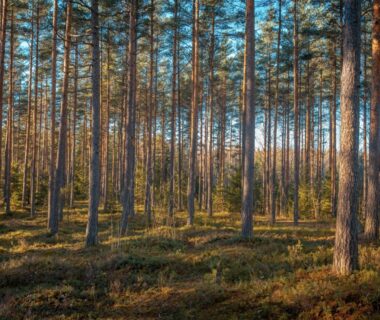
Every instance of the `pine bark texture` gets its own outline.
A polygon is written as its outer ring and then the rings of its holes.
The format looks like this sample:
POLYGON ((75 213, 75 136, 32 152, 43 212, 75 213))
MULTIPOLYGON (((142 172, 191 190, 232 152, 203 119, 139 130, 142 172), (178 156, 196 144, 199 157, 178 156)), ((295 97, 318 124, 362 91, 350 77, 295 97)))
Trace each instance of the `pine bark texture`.
POLYGON ((380 95, 380 0, 374 0, 373 5, 373 16, 372 39, 372 59, 373 63, 372 68, 371 104, 370 117, 369 157, 368 168, 368 184, 367 207, 365 226, 365 235, 367 239, 372 240, 378 239, 379 235, 379 200, 380 192, 379 188, 380 150, 380 95))
POLYGON ((86 233, 86 245, 89 246, 96 245, 98 241, 98 211, 100 187, 100 61, 99 38, 99 14, 98 10, 99 0, 92 0, 91 4, 92 42, 92 125, 91 158, 90 162, 89 183, 89 198, 88 219, 86 233))
POLYGON ((136 108, 136 69, 137 39, 136 35, 137 15, 137 0, 131 0, 130 8, 129 21, 130 32, 129 37, 129 47, 128 58, 129 62, 128 77, 128 95, 127 118, 125 136, 126 134, 126 162, 124 179, 124 189, 122 197, 122 203, 123 209, 120 227, 120 235, 125 235, 128 227, 128 218, 134 215, 134 197, 135 163, 135 143, 136 145, 135 136, 136 108))
POLYGON ((244 146, 243 161, 244 166, 243 171, 244 178, 243 180, 242 211, 241 215, 242 221, 242 237, 249 239, 253 237, 253 219, 254 193, 254 152, 255 130, 255 25, 254 27, 255 19, 254 0, 248 0, 246 3, 246 25, 245 36, 246 42, 245 46, 246 54, 246 73, 245 80, 246 80, 245 89, 246 99, 245 97, 246 107, 244 121, 243 125, 245 134, 243 142, 244 146))
POLYGON ((192 106, 191 111, 190 138, 189 171, 188 185, 187 190, 188 212, 188 225, 193 225, 194 223, 195 208, 194 203, 195 194, 196 172, 197 148, 198 115, 198 108, 199 94, 198 90, 199 74, 199 46, 198 42, 199 22, 199 0, 193 0, 193 14, 194 18, 193 23, 193 51, 192 56, 193 60, 192 65, 192 106))
POLYGON ((359 161, 358 160, 359 138, 359 111, 360 57, 360 0, 344 0, 345 9, 343 37, 343 64, 341 78, 341 121, 340 144, 339 171, 339 183, 337 216, 333 268, 336 273, 344 275, 350 273, 358 268, 358 235, 357 226, 359 161))

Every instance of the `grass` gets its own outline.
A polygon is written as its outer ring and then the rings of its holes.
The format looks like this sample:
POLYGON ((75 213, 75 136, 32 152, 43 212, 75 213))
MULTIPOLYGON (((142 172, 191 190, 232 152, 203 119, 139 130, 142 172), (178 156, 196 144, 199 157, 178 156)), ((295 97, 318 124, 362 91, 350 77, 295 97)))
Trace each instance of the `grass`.
POLYGON ((46 231, 46 212, 42 212, 32 220, 26 213, 16 212, 10 217, 1 216, 0 229, 0 319, 280 319, 380 319, 380 246, 361 243, 360 248, 361 271, 347 277, 337 277, 330 272, 331 267, 334 233, 333 222, 302 221, 298 227, 294 227, 290 220, 282 219, 274 226, 269 226, 262 217, 256 218, 254 241, 243 241, 239 236, 240 214, 218 213, 210 220, 205 213, 197 213, 195 227, 185 227, 185 213, 178 213, 176 217, 177 228, 159 226, 163 217, 156 216, 158 226, 148 230, 144 228, 144 218, 140 212, 132 220, 129 235, 118 240, 116 233, 119 214, 100 213, 100 244, 96 248, 84 249, 84 237, 87 213, 84 207, 66 212, 58 238, 48 238, 46 231))

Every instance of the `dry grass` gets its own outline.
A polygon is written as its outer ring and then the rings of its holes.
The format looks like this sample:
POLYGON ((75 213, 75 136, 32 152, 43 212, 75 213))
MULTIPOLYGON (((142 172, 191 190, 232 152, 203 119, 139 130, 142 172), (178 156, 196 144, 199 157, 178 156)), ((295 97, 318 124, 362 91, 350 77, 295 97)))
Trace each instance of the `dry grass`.
MULTIPOLYGON (((279 319, 380 319, 380 248, 376 245, 362 244, 360 258, 362 270, 349 277, 339 278, 330 273, 334 232, 332 222, 302 221, 299 227, 293 227, 290 221, 283 219, 271 228, 263 219, 257 218, 255 225, 255 240, 247 242, 239 237, 239 214, 219 213, 209 220, 204 213, 198 213, 195 227, 185 227, 185 213, 177 213, 176 228, 157 226, 149 231, 144 228, 144 219, 140 213, 133 219, 129 235, 121 239, 117 238, 116 233, 119 214, 100 214, 100 246, 86 250, 83 245, 86 219, 86 208, 78 208, 66 215, 58 238, 49 238, 45 232, 46 214, 41 212, 36 219, 30 219, 27 214, 19 212, 8 218, 2 217, 0 225, 0 319, 279 319)), ((156 221, 162 221, 163 217, 157 213, 156 221)))

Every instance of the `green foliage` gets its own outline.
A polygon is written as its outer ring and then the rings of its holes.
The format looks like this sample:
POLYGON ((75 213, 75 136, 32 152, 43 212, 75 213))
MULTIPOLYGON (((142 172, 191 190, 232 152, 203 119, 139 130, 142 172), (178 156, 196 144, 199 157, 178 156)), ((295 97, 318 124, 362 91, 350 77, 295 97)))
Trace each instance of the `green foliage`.
POLYGON ((17 163, 13 162, 12 164, 11 171, 11 191, 12 189, 11 196, 11 206, 14 207, 18 207, 21 205, 22 195, 22 187, 23 171, 21 165, 17 163))
POLYGON ((241 194, 242 190, 241 185, 241 171, 240 166, 236 168, 231 168, 231 174, 225 186, 223 187, 219 185, 217 189, 215 203, 216 208, 224 207, 222 209, 231 212, 240 212, 241 204, 241 194))
POLYGON ((280 219, 275 226, 269 226, 258 216, 256 220, 254 241, 247 241, 239 237, 240 218, 237 214, 217 213, 210 219, 198 214, 195 227, 185 227, 186 213, 177 213, 178 228, 162 227, 144 230, 145 218, 139 211, 132 221, 134 233, 120 239, 111 237, 110 213, 100 214, 99 226, 100 246, 84 250, 83 244, 86 216, 85 211, 77 207, 70 215, 70 221, 64 220, 58 239, 47 237, 45 215, 40 215, 33 219, 27 219, 28 213, 16 212, 12 218, 3 219, 0 224, 0 296, 2 300, 0 319, 23 319, 27 313, 29 319, 54 318, 68 319, 87 318, 110 319, 121 317, 131 319, 256 319, 375 319, 378 312, 380 277, 380 250, 375 246, 362 244, 360 250, 360 263, 362 270, 349 277, 339 278, 330 272, 332 262, 334 229, 332 223, 301 222, 301 227, 294 227, 286 221, 280 219))
POLYGON ((48 175, 46 174, 42 174, 41 176, 40 174, 38 188, 36 194, 36 205, 39 206, 45 206, 47 205, 48 193, 48 188, 49 182, 48 175))
POLYGON ((75 175, 74 184, 74 188, 75 200, 83 200, 87 199, 88 195, 88 173, 83 172, 83 170, 78 170, 81 168, 76 168, 75 175))

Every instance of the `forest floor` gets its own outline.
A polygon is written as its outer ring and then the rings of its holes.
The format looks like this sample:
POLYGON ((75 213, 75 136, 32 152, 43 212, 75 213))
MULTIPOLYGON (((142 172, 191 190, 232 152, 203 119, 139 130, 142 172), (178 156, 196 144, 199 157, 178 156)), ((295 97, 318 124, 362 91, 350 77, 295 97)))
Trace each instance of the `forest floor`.
POLYGON ((144 229, 145 220, 140 212, 132 219, 128 237, 119 239, 115 236, 119 213, 100 213, 100 245, 94 248, 84 249, 84 240, 87 214, 85 206, 66 212, 58 238, 48 237, 46 231, 46 212, 40 212, 37 218, 30 219, 27 213, 16 212, 10 217, 0 216, 0 319, 217 319, 380 319, 380 245, 360 244, 361 270, 351 276, 338 278, 330 272, 332 260, 334 230, 332 222, 301 221, 299 227, 294 227, 290 220, 280 219, 275 226, 270 226, 260 217, 256 219, 254 241, 244 241, 239 237, 240 223, 240 214, 218 213, 210 220, 205 213, 197 213, 195 227, 185 227, 185 213, 178 213, 176 218, 177 228, 155 227, 149 230, 144 229))

